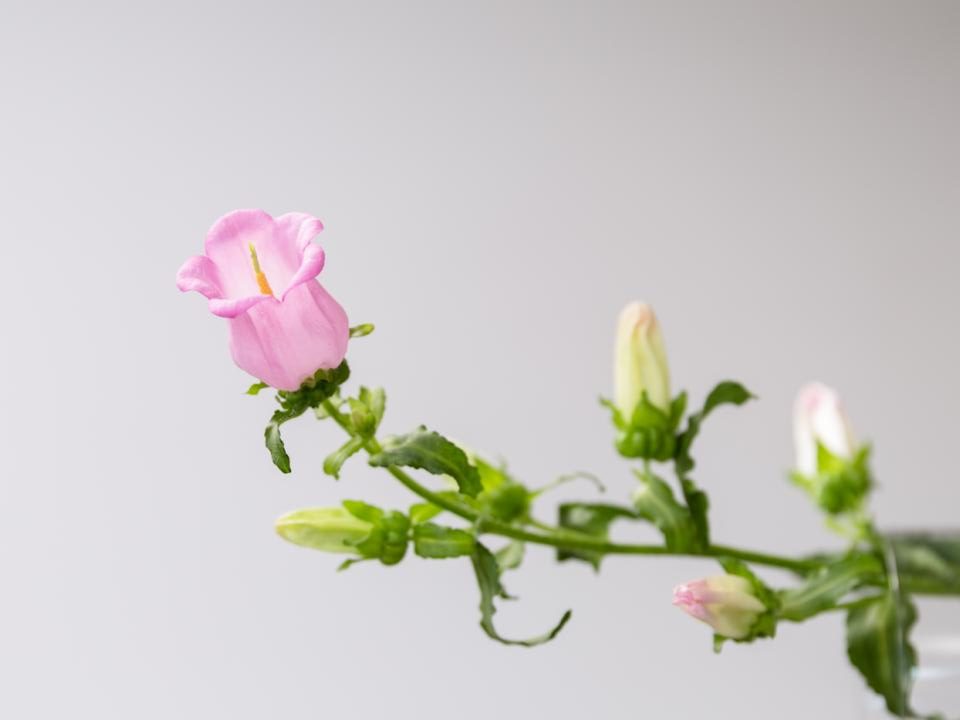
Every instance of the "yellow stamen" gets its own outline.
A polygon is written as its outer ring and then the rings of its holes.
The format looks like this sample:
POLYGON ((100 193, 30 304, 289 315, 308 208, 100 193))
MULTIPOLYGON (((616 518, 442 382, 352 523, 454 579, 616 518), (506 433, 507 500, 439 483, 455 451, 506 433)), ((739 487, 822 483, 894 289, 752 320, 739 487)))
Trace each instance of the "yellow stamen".
POLYGON ((260 292, 264 295, 273 296, 273 291, 265 275, 260 266, 256 250, 253 243, 249 243, 249 249, 251 258, 256 279, 260 292))

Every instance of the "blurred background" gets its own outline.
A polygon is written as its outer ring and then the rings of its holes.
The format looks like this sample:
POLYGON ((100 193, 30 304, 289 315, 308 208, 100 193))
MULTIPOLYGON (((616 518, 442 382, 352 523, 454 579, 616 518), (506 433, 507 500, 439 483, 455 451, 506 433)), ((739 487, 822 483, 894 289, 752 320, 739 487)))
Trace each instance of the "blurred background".
MULTIPOLYGON (((876 513, 883 528, 956 527, 960 490, 954 473, 960 357, 956 315, 960 302, 960 3, 951 1, 695 2, 251 2, 80 3, 4 0, 0 36, 0 226, 4 311, 0 493, 0 715, 12 718, 278 718, 282 717, 539 718, 857 717, 863 686, 846 661, 841 615, 783 628, 776 640, 712 653, 710 631, 670 606, 672 585, 714 571, 712 562, 612 557, 597 576, 585 565, 556 563, 546 549, 532 549, 508 587, 523 600, 503 606, 496 619, 505 635, 541 633, 569 606, 575 616, 556 642, 535 650, 500 647, 482 635, 470 563, 410 559, 389 570, 369 563, 337 575, 338 559, 287 545, 273 534, 272 521, 287 510, 357 497, 404 507, 411 498, 356 458, 338 484, 321 473, 322 458, 342 441, 338 429, 304 418, 284 429, 295 473, 277 473, 261 443, 271 399, 243 395, 250 380, 229 361, 225 323, 173 287, 175 272, 218 216, 238 206, 313 213, 324 219, 325 285, 357 322, 376 322, 377 331, 350 349, 356 379, 388 388, 387 432, 404 432, 422 421, 497 458, 532 486, 572 470, 590 470, 606 481, 608 501, 624 501, 634 480, 612 449, 612 431, 596 396, 608 393, 615 313, 634 297, 654 303, 664 329, 675 384, 699 399, 720 378, 742 379, 762 401, 715 414, 698 443, 698 478, 712 496, 714 536, 720 541, 790 554, 839 546, 805 497, 784 480, 792 459, 790 407, 797 386, 816 378, 840 388, 858 434, 876 445, 876 513)), ((562 498, 596 496, 586 483, 558 491, 543 510, 562 498)), ((627 527, 625 537, 655 540, 650 529, 627 527)))

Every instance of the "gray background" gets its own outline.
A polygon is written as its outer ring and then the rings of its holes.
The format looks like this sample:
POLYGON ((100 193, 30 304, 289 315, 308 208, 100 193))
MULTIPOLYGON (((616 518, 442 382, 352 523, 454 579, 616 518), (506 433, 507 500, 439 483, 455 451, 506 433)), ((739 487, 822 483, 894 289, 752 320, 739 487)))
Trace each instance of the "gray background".
MULTIPOLYGON (((290 509, 356 496, 405 506, 407 495, 357 460, 338 485, 320 473, 322 457, 342 440, 335 429, 304 419, 286 431, 296 474, 276 473, 260 441, 271 401, 242 395, 249 379, 229 362, 224 322, 208 314, 201 298, 176 293, 173 274, 219 215, 238 206, 315 213, 327 223, 324 282, 356 322, 375 321, 379 330, 350 351, 357 378, 389 388, 388 432, 426 422, 509 463, 531 485, 576 468, 596 471, 619 501, 632 487, 595 396, 608 392, 613 324, 620 305, 637 296, 656 303, 677 382, 697 397, 727 375, 746 380, 763 402, 717 415, 701 439, 699 476, 713 497, 716 538, 789 553, 836 545, 804 498, 783 480, 791 460, 790 407, 795 388, 813 377, 841 387, 859 434, 876 442, 877 514, 886 527, 955 525, 959 494, 953 467, 960 391, 957 328, 960 203, 960 2, 328 3, 52 3, 3 1, 0 28, 0 170, 3 318, 0 534, 0 716, 14 718, 542 717, 578 718, 702 717, 712 710, 745 718, 856 717, 861 687, 845 663, 840 616, 783 628, 776 641, 711 653, 709 631, 669 606, 672 585, 715 570, 709 561, 611 558, 598 576, 536 548, 509 587, 523 598, 497 615, 505 634, 538 633, 570 606, 575 618, 555 644, 533 651, 500 647, 481 635, 469 563, 410 560, 390 570, 367 564, 337 575, 337 559, 286 545, 272 534, 272 520, 290 509)), ((551 500, 593 493, 581 485, 551 500)))

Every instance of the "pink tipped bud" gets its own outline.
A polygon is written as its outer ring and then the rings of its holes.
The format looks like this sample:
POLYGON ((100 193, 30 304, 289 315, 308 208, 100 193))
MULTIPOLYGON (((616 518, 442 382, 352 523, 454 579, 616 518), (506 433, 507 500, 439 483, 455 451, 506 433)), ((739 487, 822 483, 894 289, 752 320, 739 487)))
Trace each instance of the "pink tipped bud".
POLYGON ((802 388, 797 396, 794 411, 794 428, 796 452, 796 469, 800 474, 810 477, 818 475, 818 443, 832 454, 841 459, 851 459, 855 451, 855 444, 849 423, 840 401, 839 395, 831 388, 820 383, 810 383, 802 388))
POLYGON ((733 639, 739 639, 747 636, 757 619, 766 609, 765 605, 757 598, 749 581, 742 577, 731 575, 719 575, 678 586, 674 589, 673 604, 679 607, 693 617, 709 625, 720 635, 733 639))

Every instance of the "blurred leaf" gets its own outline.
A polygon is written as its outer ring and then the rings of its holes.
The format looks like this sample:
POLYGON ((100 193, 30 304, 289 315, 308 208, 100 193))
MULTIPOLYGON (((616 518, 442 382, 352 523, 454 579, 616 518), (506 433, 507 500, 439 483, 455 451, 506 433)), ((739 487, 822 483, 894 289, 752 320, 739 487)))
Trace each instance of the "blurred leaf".
POLYGON ((550 641, 560 632, 571 616, 571 611, 565 612, 558 624, 546 634, 525 640, 508 640, 499 635, 494 627, 492 618, 496 611, 494 599, 498 597, 503 598, 509 597, 500 580, 500 567, 494 555, 482 543, 476 543, 472 561, 481 596, 480 608, 481 612, 481 627, 489 637, 504 644, 531 647, 550 641))
POLYGON ((366 336, 371 334, 375 328, 374 324, 368 323, 364 323, 349 328, 349 337, 352 339, 366 336))
POLYGON ((348 458, 355 454, 363 447, 364 439, 358 436, 352 437, 337 450, 329 455, 325 459, 323 463, 323 472, 339 480, 339 474, 342 467, 348 458))
POLYGON ((888 537, 894 551, 901 584, 915 592, 946 593, 960 594, 960 535, 938 535, 930 533, 907 533, 888 537))
POLYGON ((521 564, 525 554, 525 544, 520 541, 512 541, 506 545, 495 553, 496 558, 501 572, 518 568, 521 564))
POLYGON ((269 387, 269 385, 262 382, 258 382, 253 384, 247 389, 246 394, 253 396, 257 395, 260 391, 265 389, 269 387))
POLYGON ((663 534, 667 548, 673 552, 688 552, 696 543, 697 529, 694 525, 690 511, 675 500, 673 492, 665 481, 649 472, 635 471, 641 485, 633 494, 633 504, 639 516, 653 523, 663 534))
POLYGON ((409 509, 409 515, 411 523, 415 525, 426 522, 432 519, 443 512, 443 509, 431 503, 425 502, 412 505, 409 509))
POLYGON ((803 585, 795 589, 780 592, 781 606, 778 616, 782 619, 799 622, 833 607, 849 593, 868 583, 884 579, 883 566, 874 555, 858 555, 828 565, 806 579, 803 585))
POLYGON ((482 489, 480 477, 476 467, 470 464, 465 453, 458 447, 442 436, 421 426, 418 430, 406 435, 394 438, 387 444, 383 451, 371 457, 369 463, 377 467, 400 466, 418 468, 436 475, 447 475, 455 480, 461 493, 474 498, 482 489))
POLYGON ((426 558, 449 558, 468 555, 473 553, 476 542, 472 534, 464 530, 444 527, 429 522, 415 525, 413 530, 414 550, 417 555, 426 558))
MULTIPOLYGON (((564 503, 559 506, 559 519, 558 523, 561 528, 572 530, 589 535, 600 540, 607 540, 610 526, 614 520, 621 518, 638 519, 638 513, 631 508, 609 504, 597 503, 564 503)), ((558 562, 573 559, 581 560, 589 563, 598 571, 603 554, 599 552, 558 548, 557 553, 558 562)))

